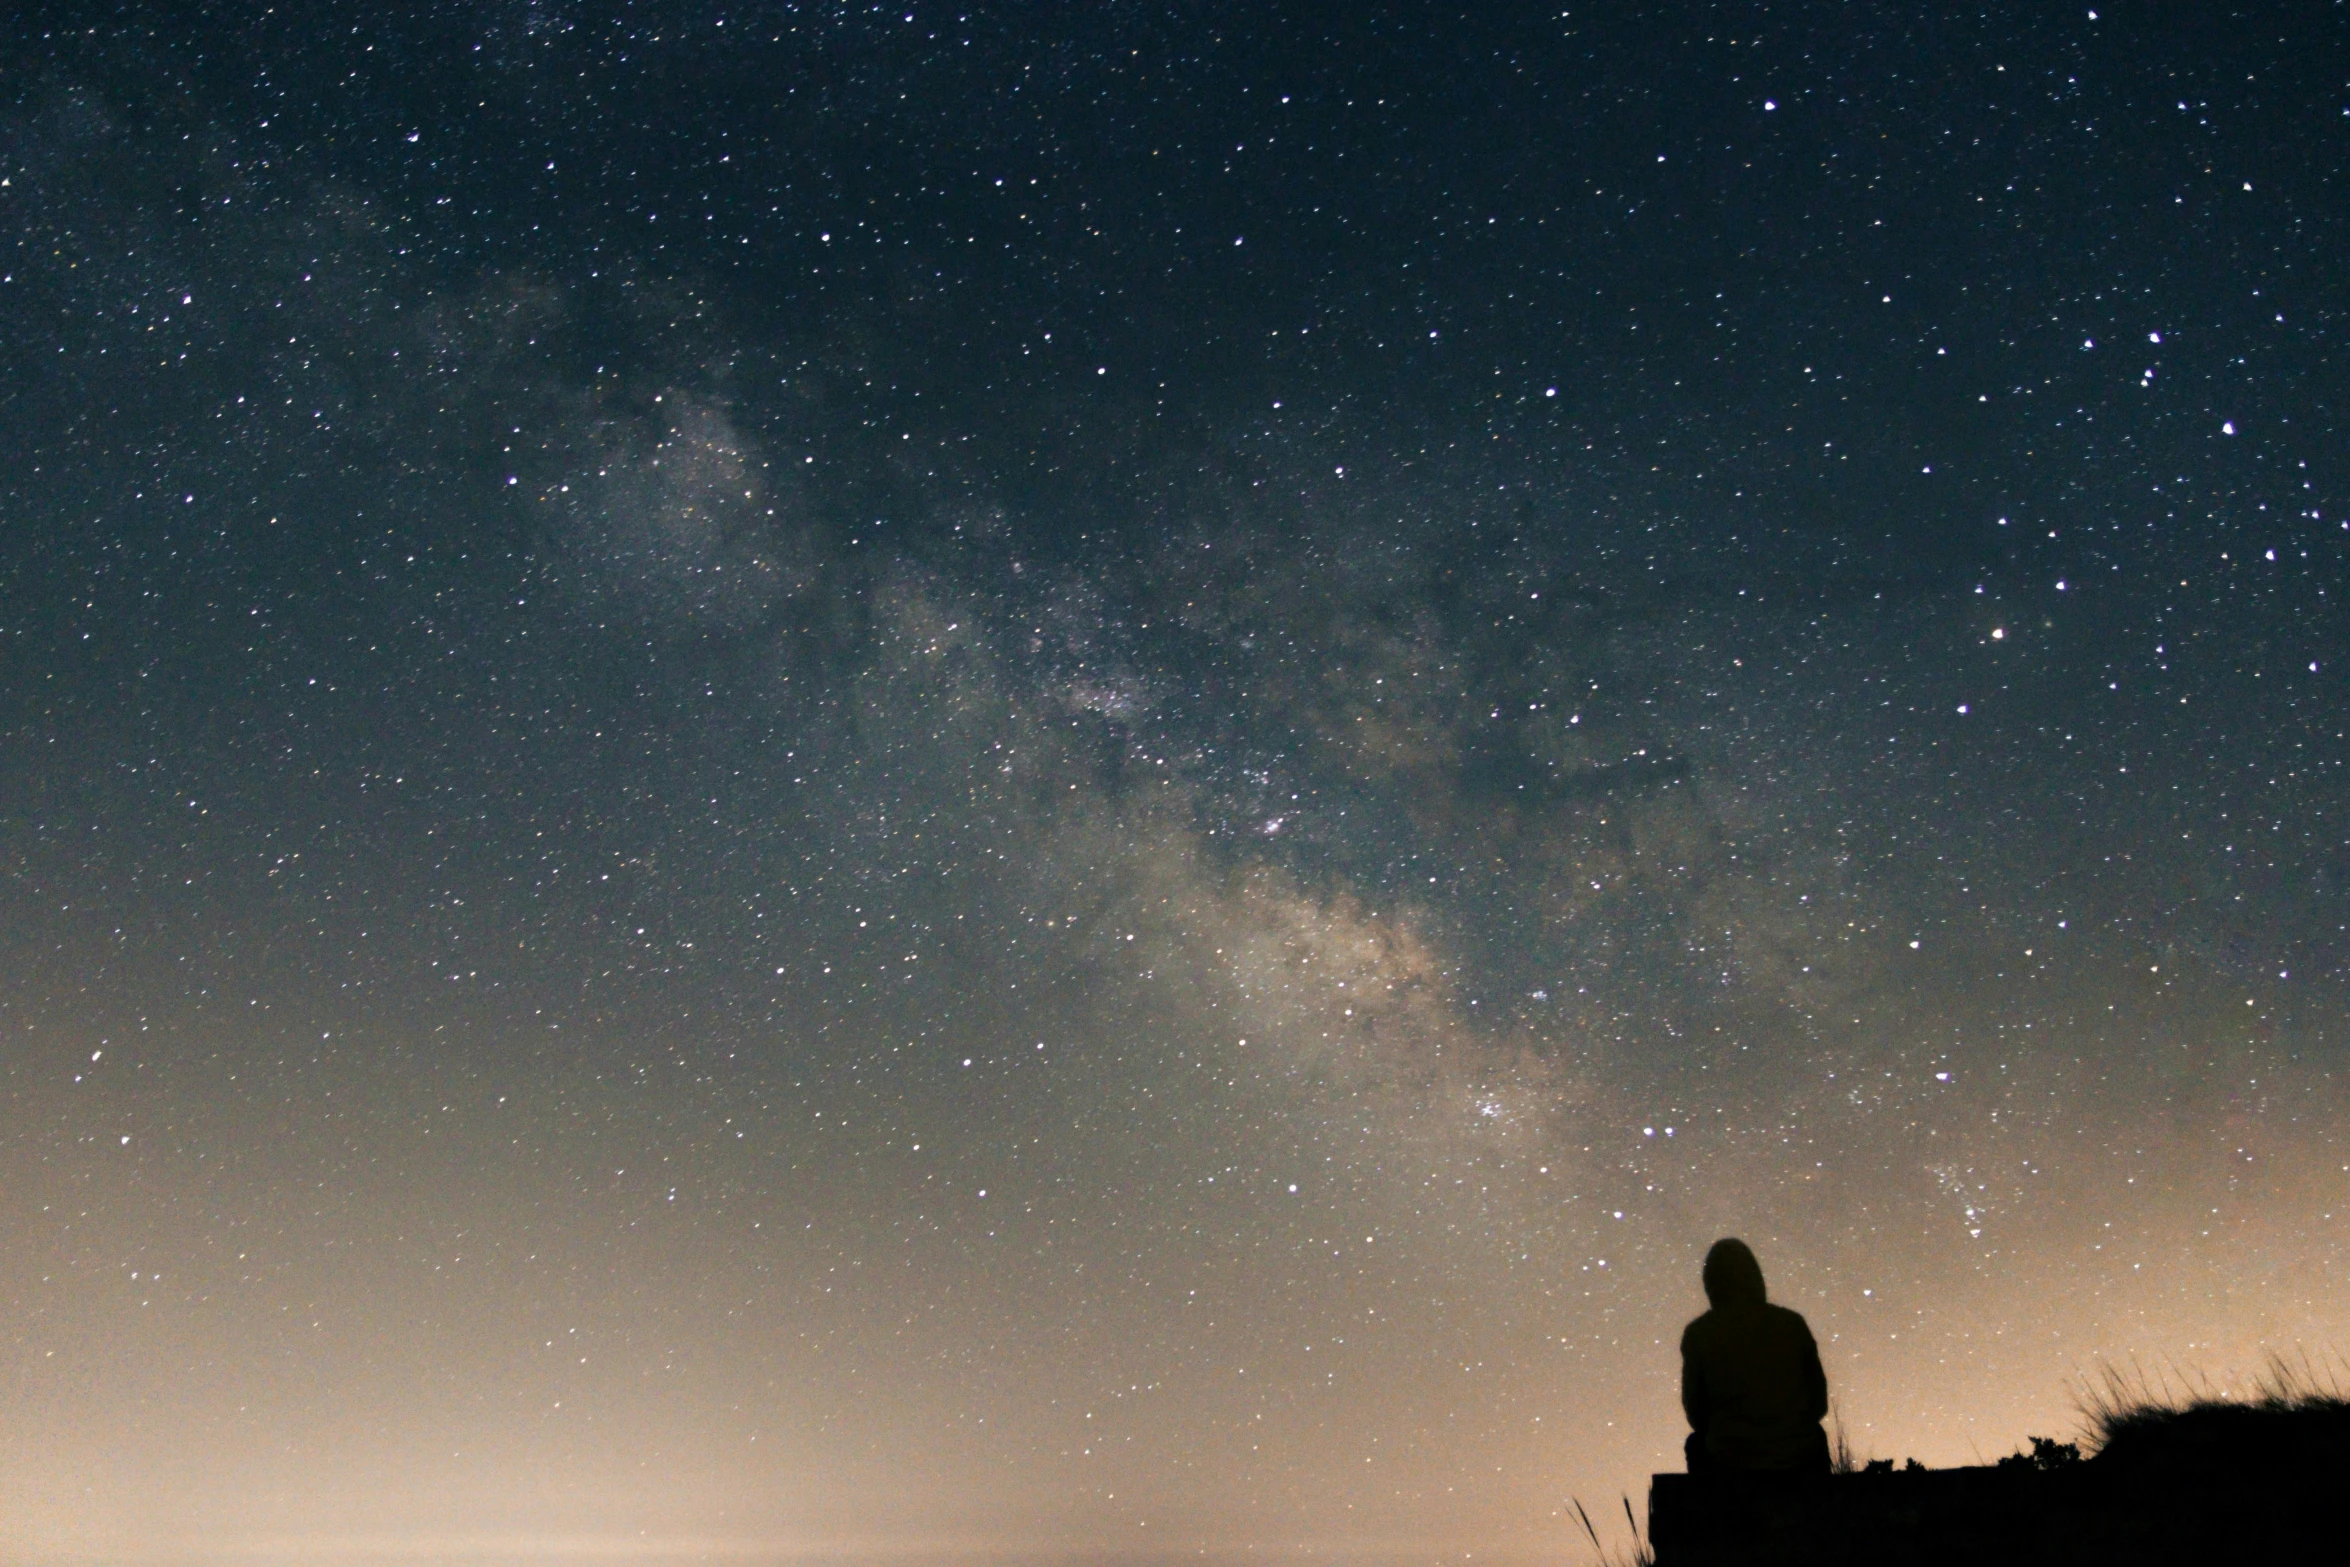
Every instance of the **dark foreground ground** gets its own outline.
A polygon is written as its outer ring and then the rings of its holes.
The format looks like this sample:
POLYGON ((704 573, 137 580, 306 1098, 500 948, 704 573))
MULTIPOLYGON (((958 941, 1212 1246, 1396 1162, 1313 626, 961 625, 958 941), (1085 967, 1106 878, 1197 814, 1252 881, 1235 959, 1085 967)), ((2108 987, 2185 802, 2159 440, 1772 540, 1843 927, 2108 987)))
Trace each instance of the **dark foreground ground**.
POLYGON ((2172 1563, 2350 1564, 2350 1406, 2292 1409, 2210 1405, 2118 1425, 2092 1459, 2044 1443, 2040 1457, 1981 1467, 1876 1471, 1816 1478, 1653 1476, 1648 1527, 1656 1567, 2033 1567, 2150 1567, 2172 1563))

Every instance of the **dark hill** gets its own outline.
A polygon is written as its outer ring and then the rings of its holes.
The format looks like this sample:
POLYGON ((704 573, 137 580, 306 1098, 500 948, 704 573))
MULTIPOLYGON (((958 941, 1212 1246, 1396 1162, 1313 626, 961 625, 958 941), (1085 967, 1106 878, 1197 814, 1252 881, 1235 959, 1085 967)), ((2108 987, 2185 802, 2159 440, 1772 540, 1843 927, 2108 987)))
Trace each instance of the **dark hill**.
POLYGON ((2203 1401, 2181 1407, 2109 1406, 2091 1411, 2099 1449, 2084 1461, 2071 1446, 2036 1440, 2034 1452, 1993 1465, 1936 1470, 1879 1465, 1860 1472, 1820 1477, 1656 1475, 1650 1495, 1649 1529, 1656 1567, 2051 1567, 2149 1567, 2221 1561, 2350 1564, 2350 1402, 2329 1393, 2243 1403, 2203 1401))

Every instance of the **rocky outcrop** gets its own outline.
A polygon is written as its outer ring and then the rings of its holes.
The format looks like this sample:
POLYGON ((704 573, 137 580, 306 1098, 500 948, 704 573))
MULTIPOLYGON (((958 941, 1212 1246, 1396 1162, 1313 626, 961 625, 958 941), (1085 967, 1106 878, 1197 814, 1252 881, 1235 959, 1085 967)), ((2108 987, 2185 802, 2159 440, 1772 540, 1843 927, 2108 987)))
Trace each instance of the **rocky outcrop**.
POLYGON ((1834 1476, 1653 1476, 1648 1529, 1656 1567, 2150 1567, 2232 1561, 2284 1564, 2350 1563, 2350 1525, 2340 1501, 2350 1469, 2350 1406, 2270 1410, 2251 1405, 2205 1405, 2114 1424, 2096 1457, 2080 1461, 2066 1448, 2043 1442, 2036 1456, 1980 1467, 1872 1471, 1834 1476))

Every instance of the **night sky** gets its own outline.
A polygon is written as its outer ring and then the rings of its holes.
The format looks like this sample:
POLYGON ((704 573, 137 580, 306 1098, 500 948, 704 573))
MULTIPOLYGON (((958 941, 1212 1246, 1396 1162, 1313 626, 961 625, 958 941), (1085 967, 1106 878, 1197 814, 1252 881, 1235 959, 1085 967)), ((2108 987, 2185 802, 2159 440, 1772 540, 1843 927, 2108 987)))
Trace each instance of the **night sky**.
POLYGON ((1843 1428, 1860 1455, 1968 1464, 2078 1429, 2077 1389, 2104 1364, 2213 1384, 2350 1347, 2349 429, 2350 7, 1534 5, 571 0, 12 6, 0 37, 0 1550, 12 1560, 1555 1562, 1679 1454, 1676 1345, 1711 1240, 1738 1233, 1817 1334, 1843 1428))

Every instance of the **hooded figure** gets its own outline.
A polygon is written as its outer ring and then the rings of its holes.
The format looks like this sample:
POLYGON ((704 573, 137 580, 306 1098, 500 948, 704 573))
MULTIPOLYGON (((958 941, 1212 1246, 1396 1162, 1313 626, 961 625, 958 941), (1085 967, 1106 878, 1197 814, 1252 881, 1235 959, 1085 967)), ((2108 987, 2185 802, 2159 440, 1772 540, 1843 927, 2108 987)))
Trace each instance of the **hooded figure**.
POLYGON ((1690 1472, 1759 1471, 1826 1473, 1830 1466, 1826 1437, 1820 1423, 1827 1411, 1826 1381, 1814 1340, 1801 1314, 1767 1302, 1762 1272, 1752 1251, 1738 1239, 1722 1239, 1710 1248, 1703 1266, 1703 1284, 1712 1308, 1689 1324, 1682 1337, 1682 1403, 1693 1431, 1685 1446, 1690 1472))

